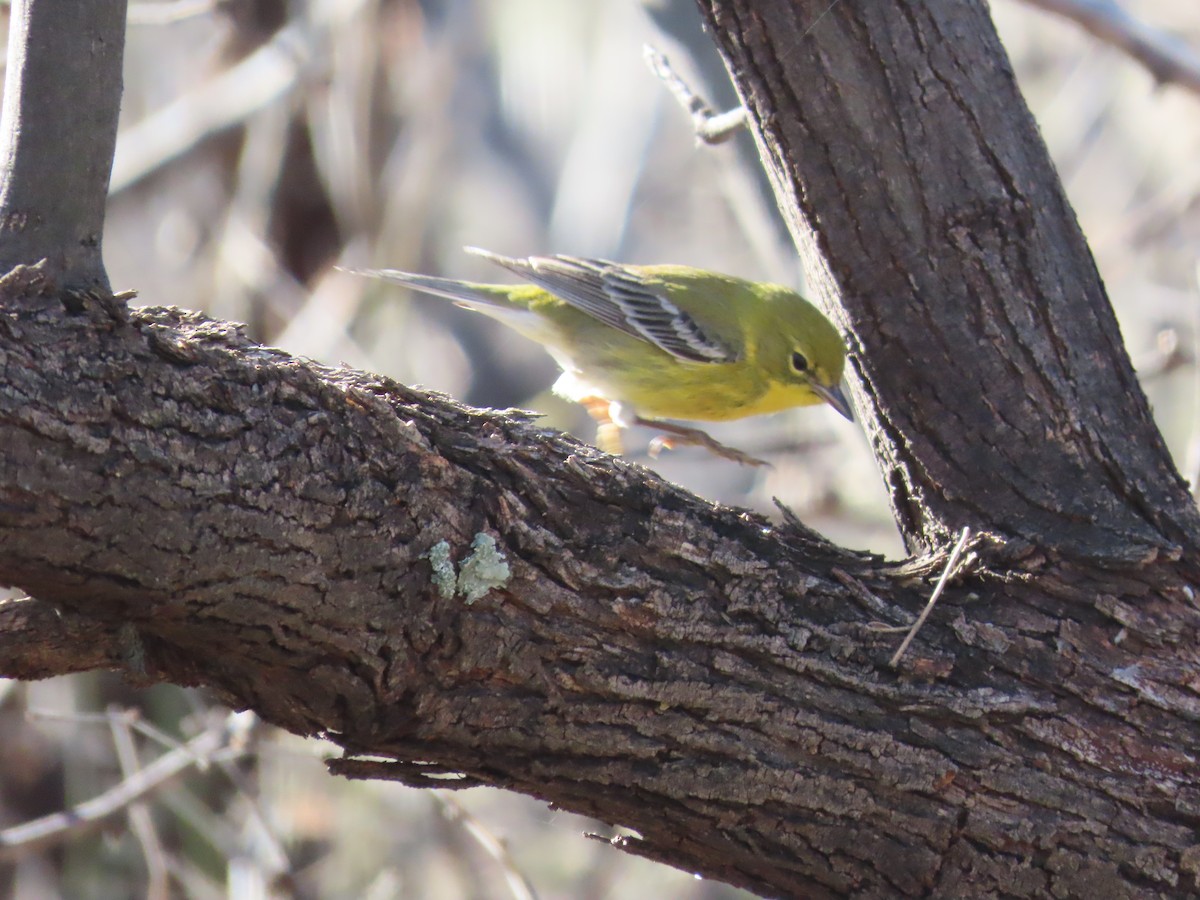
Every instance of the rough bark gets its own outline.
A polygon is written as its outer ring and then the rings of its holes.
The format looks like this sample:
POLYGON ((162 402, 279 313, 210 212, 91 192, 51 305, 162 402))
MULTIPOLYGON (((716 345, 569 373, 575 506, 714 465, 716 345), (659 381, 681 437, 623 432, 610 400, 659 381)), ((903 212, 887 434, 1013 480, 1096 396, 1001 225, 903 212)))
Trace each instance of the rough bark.
POLYGON ((12 4, 7 73, 0 127, 0 271, 46 259, 52 273, 66 285, 80 289, 108 290, 101 251, 105 206, 115 144, 120 100, 127 0, 89 0, 83 4, 52 0, 17 0, 12 4))
POLYGON ((30 678, 110 660, 141 680, 200 683, 298 733, 327 735, 355 753, 397 761, 335 764, 341 772, 445 786, 432 776, 455 772, 638 830, 628 849, 771 895, 868 896, 996 890, 1128 896, 1193 888, 1200 795, 1194 784, 1196 615, 1183 563, 1146 565, 1108 572, 1063 566, 1039 572, 983 565, 949 594, 897 674, 886 663, 899 638, 870 624, 904 624, 940 560, 898 569, 836 548, 807 532, 701 502, 641 470, 509 416, 473 411, 350 371, 329 371, 252 345, 229 326, 169 310, 139 310, 125 323, 91 300, 71 304, 25 269, 4 282, 0 351, 0 572, 38 598, 0 608, 0 622, 24 627, 0 632, 0 672, 30 678), (460 575, 482 535, 492 536, 507 565, 476 598, 450 591, 435 548, 443 540, 460 575), (105 628, 79 661, 62 633, 105 628))
POLYGON ((900 636, 875 626, 907 624, 944 560, 936 550, 901 567, 839 549, 795 524, 782 527, 698 500, 641 470, 512 416, 472 410, 349 370, 329 370, 253 345, 231 326, 164 308, 132 312, 22 268, 0 281, 0 577, 37 598, 0 605, 0 674, 30 678, 106 664, 147 682, 199 683, 297 733, 329 735, 350 753, 334 770, 425 785, 492 783, 638 830, 625 849, 774 896, 1176 896, 1197 891, 1200 818, 1195 513, 1149 419, 1092 264, 976 4, 839 4, 805 44, 784 51, 770 41, 800 34, 820 7, 765 1, 705 5, 751 110, 778 189, 827 258, 825 289, 840 291, 865 413, 912 547, 935 547, 964 524, 983 532, 974 564, 949 591, 897 672, 887 664, 900 636))
POLYGON ((1165 449, 1133 371, 1095 265, 982 2, 829 3, 823 0, 701 0, 700 4, 750 113, 763 157, 815 287, 852 337, 857 395, 888 485, 898 523, 911 549, 941 545, 964 525, 990 530, 1016 554, 1055 552, 1094 560, 1139 558, 1161 552, 1176 555, 1198 528, 1196 510, 1165 449))

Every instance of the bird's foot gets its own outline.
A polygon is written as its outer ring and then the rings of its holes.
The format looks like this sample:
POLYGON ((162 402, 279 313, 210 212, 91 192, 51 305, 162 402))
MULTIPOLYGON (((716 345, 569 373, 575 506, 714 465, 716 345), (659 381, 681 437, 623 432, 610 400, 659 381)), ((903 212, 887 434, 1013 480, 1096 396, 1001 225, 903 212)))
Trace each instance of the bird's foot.
POLYGON ((727 445, 723 444, 701 430, 673 423, 649 420, 639 418, 636 423, 665 432, 652 439, 649 450, 650 456, 656 458, 664 450, 669 450, 681 446, 699 446, 719 457, 752 467, 770 467, 770 463, 727 445))
POLYGON ((604 398, 593 396, 580 398, 580 402, 597 425, 596 445, 605 452, 614 455, 624 455, 624 443, 621 436, 621 425, 614 421, 611 412, 611 402, 604 398))

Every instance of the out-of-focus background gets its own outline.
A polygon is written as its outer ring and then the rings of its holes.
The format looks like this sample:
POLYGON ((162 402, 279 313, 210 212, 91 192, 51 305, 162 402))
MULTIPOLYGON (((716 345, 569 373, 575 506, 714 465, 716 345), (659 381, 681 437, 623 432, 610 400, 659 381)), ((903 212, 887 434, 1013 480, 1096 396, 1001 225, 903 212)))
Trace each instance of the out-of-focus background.
MULTIPOLYGON (((643 62, 643 44, 654 44, 695 88, 722 108, 735 99, 691 0, 224 0, 150 0, 132 3, 123 116, 105 250, 114 288, 137 288, 145 304, 182 306, 245 322, 260 341, 330 364, 344 363, 436 389, 473 405, 538 409, 549 423, 591 441, 594 428, 582 411, 548 394, 556 368, 540 349, 481 316, 336 271, 333 266, 385 266, 479 280, 505 277, 460 249, 469 243, 512 255, 560 252, 638 262, 676 262, 800 285, 800 269, 745 136, 716 148, 698 145, 690 121, 643 62)), ((530 799, 484 789, 442 794, 329 778, 319 760, 335 748, 250 725, 253 751, 223 769, 190 770, 149 794, 144 808, 115 816, 101 833, 72 832, 65 842, 0 863, 0 898, 220 897, 501 898, 734 897, 740 892, 629 857, 581 834, 615 832, 530 799)), ((994 0, 993 13, 1106 280, 1129 347, 1181 470, 1195 480, 1197 468, 1197 251, 1200 241, 1200 96, 1155 81, 1124 53, 1016 0, 994 0)), ((129 729, 128 711, 179 739, 220 715, 203 692, 166 687, 136 691, 110 676, 94 675, 25 685, 0 681, 0 830, 103 794, 168 750, 152 737, 129 729)), ((750 470, 687 448, 648 459, 649 430, 629 435, 629 455, 712 500, 772 512, 775 497, 834 541, 895 556, 902 551, 862 432, 827 409, 808 409, 714 428, 714 436, 773 462, 770 470, 750 470)), ((1125 0, 1128 12, 1200 53, 1200 5, 1173 0, 1125 0)), ((821 41, 820 22, 802 41, 821 41)))

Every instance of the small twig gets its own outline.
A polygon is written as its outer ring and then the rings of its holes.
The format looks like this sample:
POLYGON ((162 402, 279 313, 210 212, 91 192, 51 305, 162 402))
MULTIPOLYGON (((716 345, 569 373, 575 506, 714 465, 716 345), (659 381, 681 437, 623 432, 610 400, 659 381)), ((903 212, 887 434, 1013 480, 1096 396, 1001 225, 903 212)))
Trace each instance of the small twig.
POLYGON ((958 571, 963 553, 971 535, 970 527, 964 527, 961 536, 953 548, 940 577, 929 600, 890 661, 890 667, 895 668, 915 637, 917 633, 923 625, 949 582, 958 571))
MULTIPOLYGON (((131 828, 141 848, 149 876, 145 894, 148 900, 166 900, 170 895, 170 880, 166 854, 154 824, 149 807, 143 799, 129 803, 128 817, 131 828)), ((134 717, 120 709, 109 709, 109 724, 114 746, 123 777, 127 780, 137 777, 142 770, 132 735, 131 721, 134 717)))
POLYGON ((172 0, 172 2, 139 2, 129 3, 127 19, 129 25, 167 25, 205 15, 213 14, 219 6, 226 4, 229 0, 172 0))
POLYGON ((444 815, 451 821, 462 825, 466 831, 487 854, 501 866, 509 890, 515 900, 536 900, 537 895, 530 881, 519 869, 503 842, 495 836, 460 803, 451 795, 438 790, 432 790, 431 795, 441 808, 444 815))
MULTIPOLYGON (((292 871, 293 865, 283 842, 276 834, 259 800, 259 792, 237 765, 229 760, 218 760, 216 765, 239 792, 246 809, 246 820, 242 828, 252 839, 253 854, 258 866, 258 871, 264 873, 271 882, 292 871)), ((231 729, 230 746, 247 747, 251 742, 252 734, 261 724, 261 720, 250 711, 243 711, 240 715, 236 727, 231 729)))
POLYGON ((0 861, 12 860, 67 839, 70 835, 89 832, 101 826, 105 820, 125 810, 128 806, 177 777, 195 765, 197 760, 218 760, 228 753, 232 759, 244 755, 247 750, 228 746, 227 742, 235 715, 231 714, 222 724, 209 728, 176 750, 168 752, 139 770, 135 776, 126 778, 109 790, 68 810, 55 813, 0 831, 0 861))
POLYGON ((727 141, 738 131, 747 126, 747 111, 741 106, 723 113, 716 113, 706 101, 695 93, 672 68, 666 56, 650 45, 645 45, 643 49, 644 58, 654 75, 660 79, 679 103, 692 118, 695 134, 704 143, 712 145, 727 141))
MULTIPOLYGON (((119 717, 123 724, 168 750, 186 749, 188 745, 170 735, 143 719, 138 711, 131 709, 113 713, 63 713, 29 708, 25 713, 25 718, 30 721, 65 722, 74 725, 86 724, 91 725, 110 725, 115 717, 119 717)), ((209 762, 207 758, 196 757, 195 764, 200 771, 206 771, 209 762)))
POLYGON ((1160 328, 1155 337, 1155 349, 1138 359, 1135 364, 1139 379, 1144 383, 1160 378, 1172 373, 1180 368, 1195 364, 1196 358, 1192 347, 1186 346, 1182 340, 1178 329, 1171 326, 1160 328))
POLYGON ((229 69, 121 131, 113 165, 110 191, 115 194, 130 187, 206 139, 241 123, 262 109, 278 102, 297 87, 310 63, 314 38, 298 24, 292 24, 278 32, 270 41, 229 69))
POLYGON ((1098 39, 1119 48, 1146 68, 1159 83, 1173 83, 1200 95, 1200 56, 1190 50, 1183 40, 1147 25, 1129 14, 1114 0, 1025 0, 1029 4, 1071 20, 1098 39))

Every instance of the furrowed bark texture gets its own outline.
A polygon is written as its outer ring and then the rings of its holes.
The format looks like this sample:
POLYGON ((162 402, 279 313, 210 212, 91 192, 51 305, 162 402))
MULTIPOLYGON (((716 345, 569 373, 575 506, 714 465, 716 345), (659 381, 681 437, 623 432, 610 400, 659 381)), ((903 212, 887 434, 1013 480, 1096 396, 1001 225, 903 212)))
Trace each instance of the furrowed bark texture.
POLYGON ((1099 276, 982 2, 930 3, 920 0, 830 5, 826 0, 700 0, 699 4, 749 110, 765 162, 816 289, 851 337, 856 393, 887 482, 895 515, 911 550, 939 546, 965 525, 989 530, 1006 542, 1010 553, 1057 553, 1090 560, 1134 560, 1163 552, 1174 556, 1197 530, 1197 513, 1155 426, 1123 345, 1099 276))
POLYGON ((100 294, 61 289, 30 268, 0 278, 0 578, 34 598, 0 604, 0 674, 31 678, 107 664, 147 682, 199 683, 299 734, 327 734, 350 753, 334 770, 444 788, 443 775, 510 788, 638 831, 626 849, 773 896, 1177 896, 1196 892, 1199 862, 1196 513, 1153 428, 1095 272, 979 4, 837 4, 802 44, 793 43, 828 3, 701 2, 757 123, 758 137, 796 233, 825 255, 823 289, 841 293, 861 402, 909 544, 927 554, 900 568, 842 550, 807 532, 707 504, 628 464, 506 415, 474 411, 354 372, 326 370, 250 343, 232 326, 168 309, 128 311, 100 294), (896 672, 887 663, 901 637, 874 626, 908 624, 945 560, 936 549, 965 524, 983 534, 973 566, 952 586, 896 672))
POLYGON ((0 574, 37 598, 0 606, 0 674, 30 678, 95 665, 116 665, 138 680, 201 684, 299 734, 326 734, 350 751, 397 761, 339 760, 334 771, 443 787, 445 773, 517 790, 637 831, 626 849, 772 896, 1023 895, 1165 896, 1196 888, 1200 802, 1192 747, 1197 743, 1195 574, 1184 563, 1128 566, 1120 571, 990 569, 985 561, 947 595, 897 673, 886 663, 901 637, 873 626, 906 624, 945 560, 934 557, 899 568, 841 550, 804 531, 705 503, 633 466, 501 414, 482 413, 346 370, 330 371, 251 344, 231 326, 172 310, 135 310, 126 322, 94 299, 61 293, 25 269, 0 282, 0 574))

